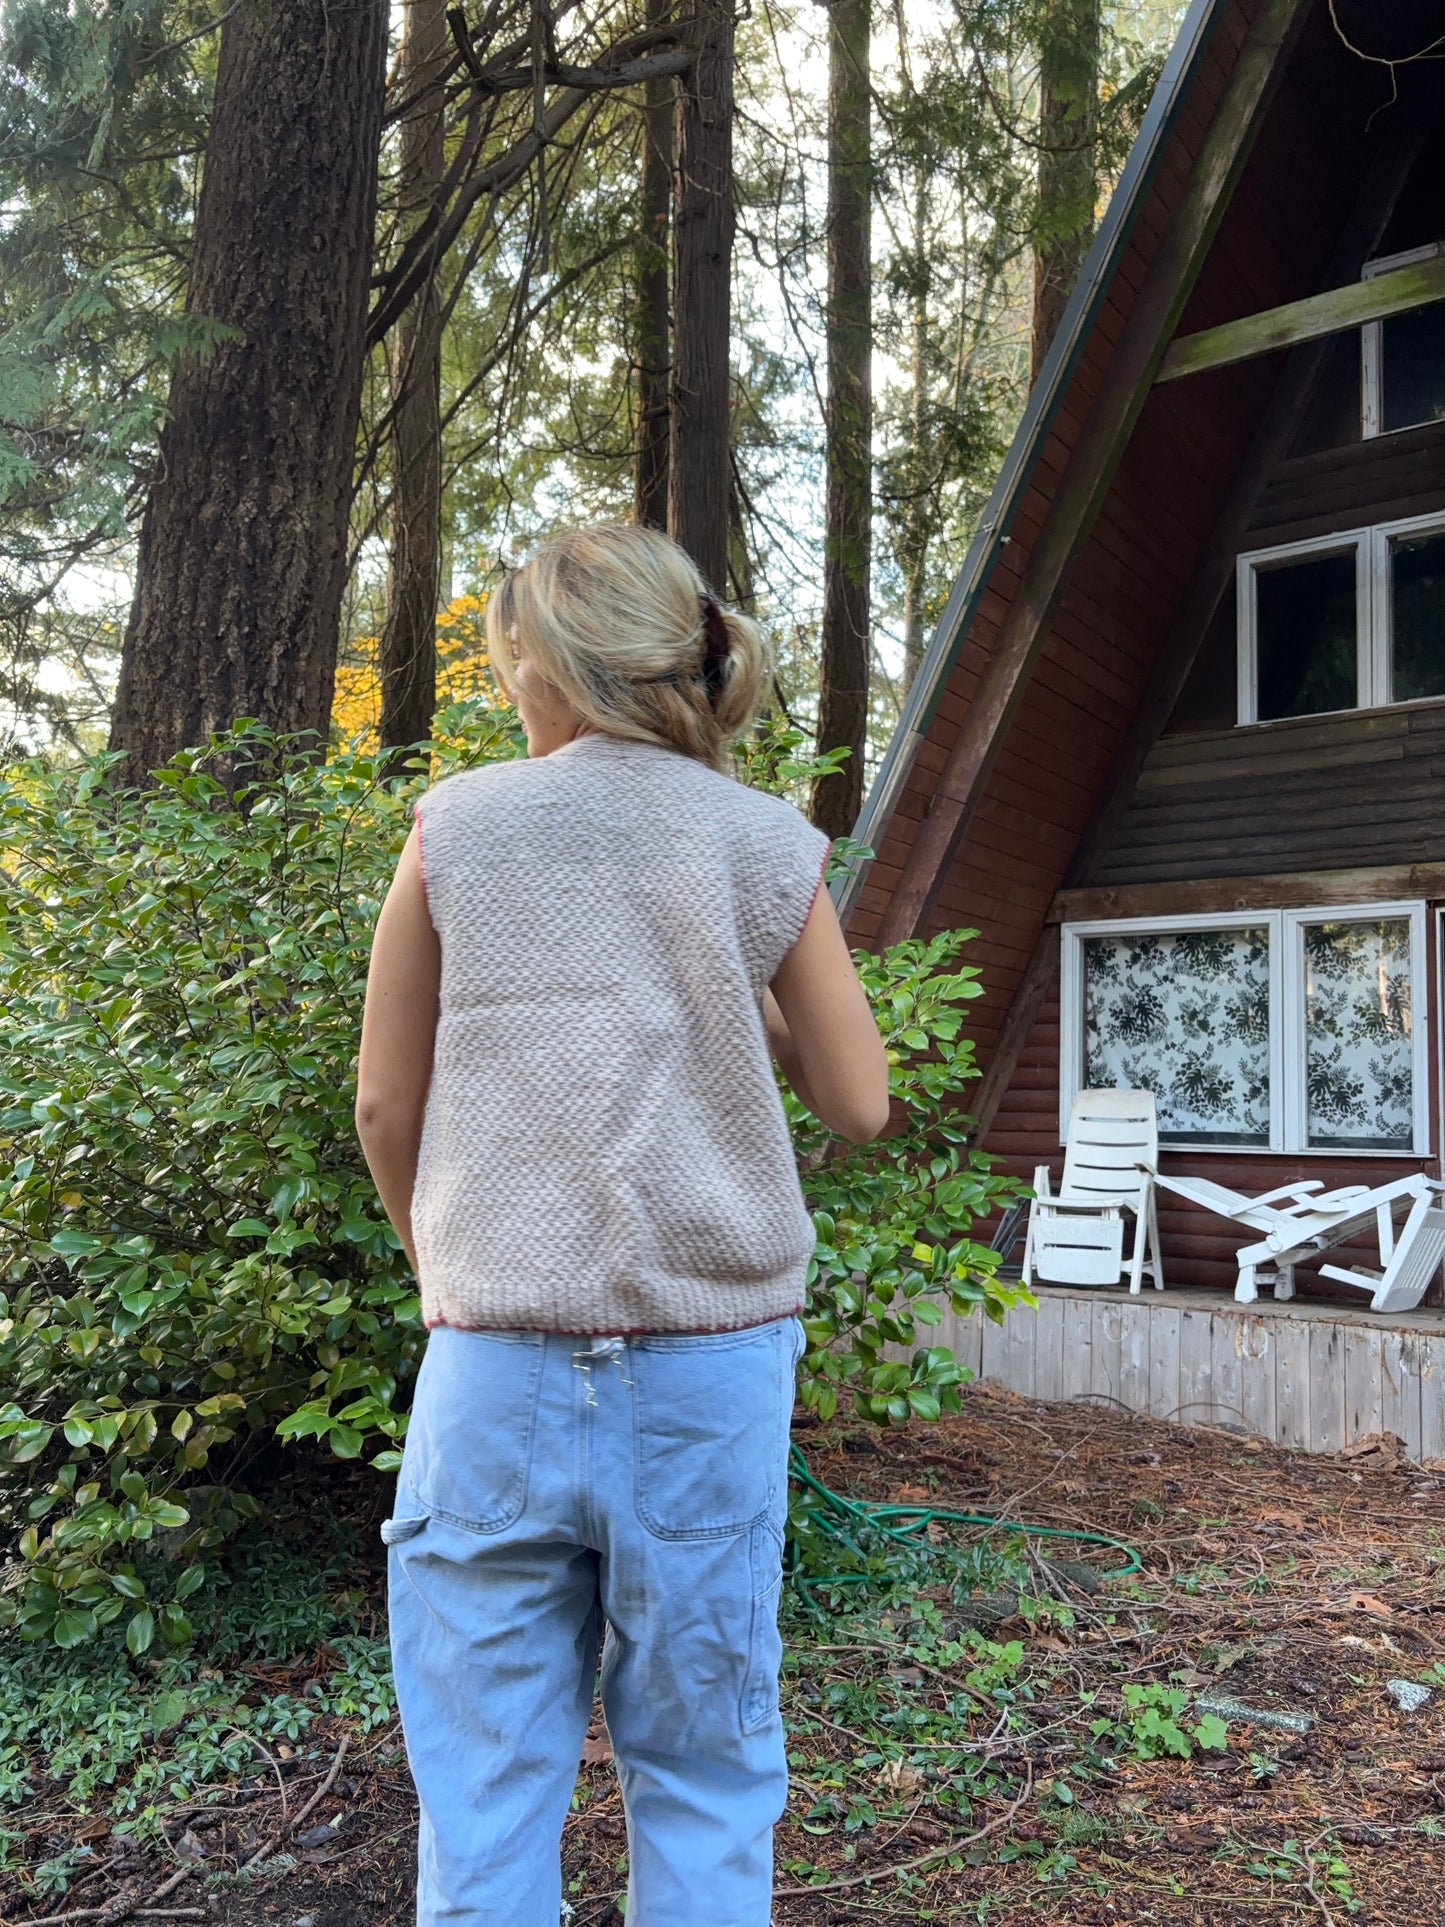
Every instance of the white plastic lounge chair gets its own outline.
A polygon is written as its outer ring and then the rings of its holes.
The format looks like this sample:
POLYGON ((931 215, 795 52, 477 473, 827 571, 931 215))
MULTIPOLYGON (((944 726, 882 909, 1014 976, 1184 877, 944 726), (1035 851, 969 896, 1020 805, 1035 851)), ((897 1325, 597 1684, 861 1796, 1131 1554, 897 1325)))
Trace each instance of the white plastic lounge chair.
POLYGON ((1028 1287, 1035 1276, 1050 1283, 1116 1284, 1125 1268, 1123 1241, 1125 1213, 1134 1215, 1134 1238, 1127 1265, 1132 1295, 1141 1293, 1143 1271, 1148 1270, 1157 1289, 1163 1289, 1153 1189, 1158 1144, 1154 1093, 1150 1092, 1102 1090, 1078 1092, 1071 1110, 1061 1185, 1055 1194, 1047 1165, 1036 1168, 1023 1269, 1023 1283, 1028 1287))
POLYGON ((1238 1249, 1235 1297, 1242 1304, 1256 1301, 1258 1294, 1257 1274, 1263 1266, 1273 1269, 1276 1299, 1285 1300, 1294 1296, 1293 1269, 1298 1260, 1350 1239, 1374 1219, 1379 1227, 1382 1253, 1393 1247, 1392 1212, 1401 1200, 1437 1196, 1442 1187, 1416 1174, 1373 1188, 1356 1185, 1325 1192, 1318 1180, 1297 1181, 1252 1199, 1209 1180, 1160 1174, 1159 1187, 1265 1235, 1261 1241, 1238 1249))
POLYGON ((1393 1237, 1393 1224, 1387 1212, 1381 1219, 1381 1272, 1322 1264, 1321 1275, 1372 1293, 1370 1309, 1377 1312, 1403 1312, 1416 1308, 1445 1257, 1445 1210, 1427 1193, 1417 1198, 1397 1238, 1393 1237))

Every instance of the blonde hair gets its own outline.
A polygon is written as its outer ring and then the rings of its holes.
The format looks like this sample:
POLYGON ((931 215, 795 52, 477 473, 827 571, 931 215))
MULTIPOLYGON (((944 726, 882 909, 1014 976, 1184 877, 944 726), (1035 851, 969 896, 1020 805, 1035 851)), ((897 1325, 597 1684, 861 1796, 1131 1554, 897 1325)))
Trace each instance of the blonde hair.
POLYGON ((667 536, 646 527, 606 523, 572 530, 546 541, 489 599, 486 624, 491 666, 506 696, 516 700, 508 672, 517 657, 526 658, 594 728, 612 735, 671 747, 722 771, 730 768, 730 749, 752 723, 772 672, 771 652, 752 620, 715 602, 691 557, 667 536), (713 655, 725 648, 710 670, 713 694, 703 672, 711 627, 713 655))

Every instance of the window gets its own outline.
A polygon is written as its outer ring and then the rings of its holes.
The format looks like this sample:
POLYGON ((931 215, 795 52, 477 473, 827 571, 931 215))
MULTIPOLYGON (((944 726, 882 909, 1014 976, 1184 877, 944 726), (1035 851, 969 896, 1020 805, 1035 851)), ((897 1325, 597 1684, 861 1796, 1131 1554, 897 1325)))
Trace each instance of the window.
POLYGON ((1424 906, 1409 904, 1228 914, 1211 919, 1158 918, 1136 923, 1089 923, 1064 926, 1060 1130, 1078 1088, 1141 1088, 1155 1091, 1161 1140, 1178 1146, 1398 1153, 1428 1152, 1427 1076, 1423 1027, 1414 1021, 1423 976, 1424 906))
POLYGON ((1359 529, 1239 556, 1237 568, 1237 721, 1246 724, 1445 696, 1445 517, 1435 515, 1359 529))
MULTIPOLYGON (((1362 430, 1367 437, 1445 419, 1445 301, 1436 303, 1378 322, 1367 323, 1362 330, 1362 430)), ((1386 256, 1365 264, 1362 278, 1371 278, 1387 270, 1435 258, 1445 250, 1439 242, 1386 256)))

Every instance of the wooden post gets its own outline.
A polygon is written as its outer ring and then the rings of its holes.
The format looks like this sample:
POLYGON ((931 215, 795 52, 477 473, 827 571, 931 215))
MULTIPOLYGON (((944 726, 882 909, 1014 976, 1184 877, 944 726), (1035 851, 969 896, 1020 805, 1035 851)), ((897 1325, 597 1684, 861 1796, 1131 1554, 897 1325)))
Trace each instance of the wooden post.
POLYGON ((947 761, 889 904, 879 939, 883 946, 922 931, 966 826, 980 800, 1005 729, 1027 686, 1074 561, 1095 519, 1269 103, 1285 46, 1302 22, 1308 0, 1264 0, 1259 21, 1240 54, 1181 204, 1156 253, 1012 604, 947 761))

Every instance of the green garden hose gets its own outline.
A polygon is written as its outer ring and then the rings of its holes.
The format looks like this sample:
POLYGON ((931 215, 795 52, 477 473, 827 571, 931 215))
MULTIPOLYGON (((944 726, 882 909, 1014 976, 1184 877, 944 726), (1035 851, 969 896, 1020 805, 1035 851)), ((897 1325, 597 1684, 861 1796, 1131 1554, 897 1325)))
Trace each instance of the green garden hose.
MULTIPOLYGON (((1036 1537, 1058 1538, 1107 1548, 1124 1556, 1125 1563, 1099 1575, 1106 1580, 1129 1577, 1142 1570, 1142 1559, 1136 1547, 1104 1535, 1079 1529, 1055 1527, 988 1514, 970 1513, 942 1507, 884 1504, 850 1499, 833 1491, 812 1473, 800 1448, 793 1444, 790 1453, 790 1476, 819 1502, 812 1519, 821 1533, 837 1541, 866 1566, 867 1556, 854 1537, 860 1529, 887 1542, 917 1550, 927 1546, 927 1528, 935 1522, 984 1527, 1036 1537)), ((810 1577, 806 1585, 869 1584, 871 1575, 863 1570, 810 1577)))

